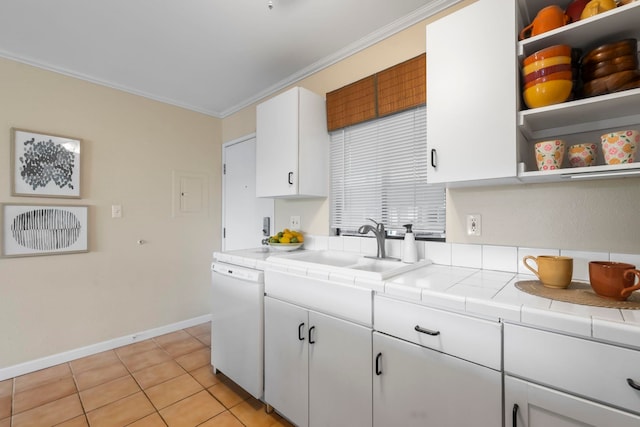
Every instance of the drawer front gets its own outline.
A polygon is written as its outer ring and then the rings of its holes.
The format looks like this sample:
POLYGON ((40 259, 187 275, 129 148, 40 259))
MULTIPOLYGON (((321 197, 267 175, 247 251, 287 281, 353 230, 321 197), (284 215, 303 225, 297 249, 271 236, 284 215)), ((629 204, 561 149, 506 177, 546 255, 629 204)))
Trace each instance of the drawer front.
POLYGON ((375 296, 374 301, 374 329, 381 332, 476 363, 483 365, 496 370, 501 370, 501 324, 467 316, 431 308, 390 298, 375 296))
POLYGON ((270 296, 346 320, 354 322, 368 327, 372 327, 372 299, 373 291, 362 287, 337 283, 326 280, 312 278, 291 273, 267 269, 265 273, 265 293, 270 296))
POLYGON ((640 351, 615 346, 517 325, 506 324, 504 340, 504 369, 507 373, 571 393, 580 395, 640 414, 640 391, 633 388, 629 381, 640 387, 640 351))

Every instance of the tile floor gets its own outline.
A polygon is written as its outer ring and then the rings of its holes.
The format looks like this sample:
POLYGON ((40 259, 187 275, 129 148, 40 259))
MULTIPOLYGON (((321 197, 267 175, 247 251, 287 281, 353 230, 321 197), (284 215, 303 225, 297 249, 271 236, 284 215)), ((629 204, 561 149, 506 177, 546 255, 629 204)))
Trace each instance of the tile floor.
POLYGON ((97 354, 0 382, 0 427, 47 427, 51 426, 78 427, 82 426, 101 427, 118 427, 122 426, 143 427, 167 426, 172 427, 292 426, 276 413, 266 414, 263 403, 254 398, 220 373, 213 375, 210 363, 210 322, 151 339, 97 354))

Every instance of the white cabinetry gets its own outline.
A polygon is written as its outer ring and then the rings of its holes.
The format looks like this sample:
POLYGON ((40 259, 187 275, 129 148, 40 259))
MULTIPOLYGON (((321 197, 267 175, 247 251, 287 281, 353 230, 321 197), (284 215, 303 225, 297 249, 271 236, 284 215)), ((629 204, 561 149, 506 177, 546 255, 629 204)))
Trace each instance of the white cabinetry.
POLYGON ((533 182, 558 181, 565 178, 589 179, 640 175, 640 162, 612 166, 606 165, 600 151, 596 167, 569 168, 565 159, 565 167, 554 171, 537 171, 534 153, 534 143, 550 139, 563 139, 567 146, 579 143, 592 142, 600 146, 600 136, 605 133, 626 129, 640 129, 640 88, 588 98, 578 99, 541 108, 527 109, 521 101, 519 64, 527 56, 543 48, 558 44, 566 44, 586 52, 602 44, 629 38, 640 38, 640 2, 635 2, 569 25, 517 42, 517 33, 533 20, 540 9, 555 3, 564 9, 572 0, 520 0, 509 2, 498 0, 479 0, 427 26, 427 143, 431 156, 428 182, 456 185, 473 185, 512 181, 533 182))
POLYGON ((326 111, 324 98, 303 88, 296 87, 258 105, 256 112, 256 193, 258 197, 326 197, 328 185, 328 156, 329 142, 326 124, 326 111))
POLYGON ((640 351, 517 325, 506 324, 504 330, 505 412, 506 426, 530 427, 599 426, 603 427, 616 426, 624 427, 640 425, 640 373, 638 366, 640 351))
POLYGON ((372 329, 306 309, 269 297, 265 297, 265 401, 298 426, 332 426, 336 425, 371 426, 372 403, 371 398, 372 379, 371 350, 372 329))
POLYGON ((374 426, 381 427, 393 425, 450 427, 469 426, 493 427, 502 425, 502 375, 500 371, 501 361, 501 329, 499 323, 446 312, 391 299, 375 296, 373 353, 374 375, 373 390, 374 426))
POLYGON ((515 55, 516 26, 514 22, 516 2, 500 0, 480 0, 428 25, 426 31, 427 79, 427 144, 431 158, 428 173, 428 182, 433 183, 454 183, 475 182, 479 180, 515 178, 517 174, 516 117, 517 107, 517 63, 515 55))

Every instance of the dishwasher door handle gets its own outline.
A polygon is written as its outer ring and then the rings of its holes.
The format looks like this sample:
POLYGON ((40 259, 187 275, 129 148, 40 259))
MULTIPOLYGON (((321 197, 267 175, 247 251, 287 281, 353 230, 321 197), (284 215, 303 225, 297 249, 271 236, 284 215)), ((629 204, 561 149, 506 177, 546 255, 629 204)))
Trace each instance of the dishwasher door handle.
POLYGON ((438 336, 440 333, 440 331, 436 331, 423 328, 418 325, 417 324, 414 328, 415 331, 432 336, 438 336))

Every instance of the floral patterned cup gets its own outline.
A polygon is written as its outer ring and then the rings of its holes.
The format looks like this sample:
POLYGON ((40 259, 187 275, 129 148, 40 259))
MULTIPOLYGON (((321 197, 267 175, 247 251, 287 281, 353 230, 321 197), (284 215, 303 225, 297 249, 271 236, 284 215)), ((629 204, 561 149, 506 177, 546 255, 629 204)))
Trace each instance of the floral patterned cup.
POLYGON ((536 160, 538 168, 541 171, 553 170, 561 168, 565 150, 565 145, 563 140, 551 140, 536 143, 535 148, 536 160))
POLYGON ((612 165, 624 163, 632 163, 634 160, 638 145, 640 144, 640 132, 637 130, 626 130, 606 134, 601 136, 602 148, 605 160, 608 165, 612 165))
POLYGON ((594 143, 586 143, 584 144, 577 144, 569 147, 568 152, 568 156, 569 164, 573 167, 584 167, 591 166, 595 165, 596 161, 597 145, 594 143))

